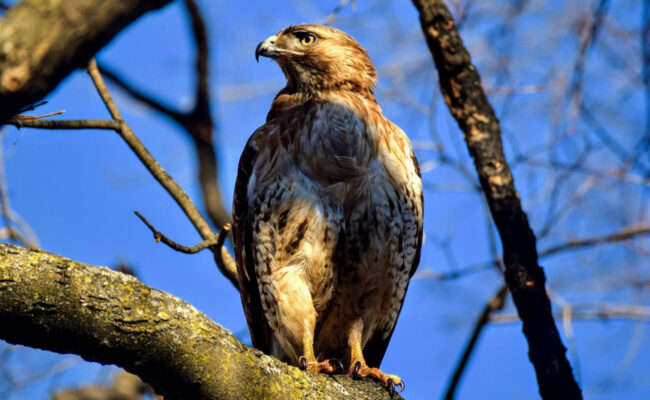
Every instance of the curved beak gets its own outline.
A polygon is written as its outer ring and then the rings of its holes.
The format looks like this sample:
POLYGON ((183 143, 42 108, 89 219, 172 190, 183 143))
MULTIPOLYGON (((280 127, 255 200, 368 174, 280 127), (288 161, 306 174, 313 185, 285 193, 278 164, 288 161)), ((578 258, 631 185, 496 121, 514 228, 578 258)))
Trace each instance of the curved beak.
POLYGON ((275 43, 277 38, 276 34, 266 39, 257 45, 255 52, 255 58, 259 63, 259 55, 272 58, 279 54, 279 49, 275 47, 275 43))

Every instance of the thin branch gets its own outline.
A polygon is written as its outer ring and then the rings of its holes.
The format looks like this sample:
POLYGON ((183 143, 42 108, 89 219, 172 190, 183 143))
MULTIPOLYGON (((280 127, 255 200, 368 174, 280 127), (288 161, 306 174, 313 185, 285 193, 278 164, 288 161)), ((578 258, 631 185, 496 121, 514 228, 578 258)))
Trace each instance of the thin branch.
POLYGON ((184 123, 184 116, 170 107, 157 100, 152 96, 140 90, 136 90, 132 84, 128 83, 125 79, 112 69, 104 65, 98 65, 99 72, 122 90, 135 99, 150 108, 170 118, 181 125, 184 123))
POLYGON ((119 121, 109 120, 19 120, 12 118, 8 120, 7 124, 20 128, 33 128, 59 130, 84 129, 92 129, 113 130, 117 132, 121 129, 121 124, 119 121))
POLYGON ((330 14, 323 23, 323 25, 328 25, 332 24, 335 19, 343 9, 343 8, 349 4, 353 7, 355 6, 355 0, 341 0, 330 14))
POLYGON ((467 267, 461 268, 450 272, 440 273, 431 268, 424 268, 420 267, 412 279, 433 279, 441 281, 457 279, 478 272, 490 270, 495 270, 499 266, 498 262, 502 262, 500 259, 495 262, 489 262, 473 264, 467 267))
MULTIPOLYGON (((127 124, 123 120, 120 112, 107 89, 94 59, 89 62, 88 71, 105 105, 114 119, 113 121, 103 120, 60 120, 56 121, 40 120, 10 120, 10 124, 21 127, 27 127, 47 129, 108 129, 116 131, 128 145, 153 176, 166 190, 181 208, 205 241, 209 241, 217 237, 189 197, 176 181, 169 175, 150 153, 127 124)), ((214 254, 217 266, 227 279, 238 289, 237 271, 234 259, 222 245, 217 248, 210 247, 214 254)), ((222 229, 222 236, 224 232, 228 233, 230 229, 222 229)))
MULTIPOLYGON (((619 242, 636 238, 636 237, 650 234, 650 226, 643 226, 626 228, 619 232, 602 236, 572 240, 539 252, 539 258, 544 258, 562 252, 577 250, 587 247, 609 243, 619 242)), ((450 272, 440 273, 431 268, 420 268, 414 276, 414 279, 433 279, 442 281, 455 279, 479 272, 490 270, 503 265, 503 260, 499 258, 494 261, 473 264, 450 272)))
POLYGON ((185 192, 171 177, 154 158, 145 147, 128 125, 124 122, 120 113, 112 98, 108 92, 104 82, 97 68, 96 62, 92 59, 89 64, 88 71, 101 97, 110 113, 119 127, 118 132, 141 161, 154 177, 170 194, 185 213, 204 239, 214 236, 214 234, 209 226, 189 197, 185 192))
POLYGON ((469 341, 466 346, 454 372, 451 379, 444 398, 447 400, 451 400, 454 398, 457 387, 460 380, 481 333, 490 320, 490 317, 494 311, 500 310, 504 307, 506 294, 508 289, 507 285, 503 285, 491 299, 487 303, 484 308, 476 323, 469 341))
POLYGON ((580 41, 580 45, 574 66, 572 80, 569 92, 569 97, 575 110, 579 110, 582 97, 582 89, 585 72, 585 63, 589 50, 597 40, 597 37, 608 9, 609 4, 609 0, 600 0, 598 5, 594 11, 593 15, 587 30, 583 31, 580 41))
POLYGON ((53 112, 41 115, 36 116, 19 114, 15 116, 11 119, 20 120, 29 120, 40 119, 53 116, 62 114, 66 111, 62 110, 61 110, 59 111, 53 112))
MULTIPOLYGON (((219 251, 215 252, 214 255, 217 266, 222 273, 227 276, 232 276, 237 280, 237 267, 236 262, 234 258, 230 253, 224 244, 226 237, 230 234, 231 230, 231 224, 227 224, 222 227, 221 232, 219 236, 219 240, 216 246, 219 251)), ((237 285, 239 282, 234 282, 233 284, 237 285)))
POLYGON ((212 246, 223 245, 223 237, 227 236, 226 230, 222 230, 220 234, 201 242, 196 245, 191 247, 182 245, 170 239, 155 228, 142 214, 137 211, 133 211, 147 227, 152 231, 155 242, 162 242, 174 250, 188 254, 194 254, 212 246))
POLYGON ((634 238, 638 236, 646 235, 650 234, 650 226, 641 226, 639 227, 634 227, 628 228, 616 233, 607 235, 581 239, 571 240, 563 244, 552 247, 540 252, 540 257, 544 257, 563 251, 580 249, 604 243, 620 242, 634 238))
POLYGON ((231 217, 224 207, 223 197, 219 185, 219 175, 217 157, 213 142, 214 133, 216 124, 211 113, 211 105, 209 85, 209 45, 206 25, 198 6, 194 0, 184 0, 191 21, 193 34, 196 45, 196 93, 194 109, 189 113, 187 122, 184 127, 193 139, 198 157, 198 174, 203 196, 203 201, 209 217, 215 226, 221 227, 231 222, 231 217))
MULTIPOLYGON (((650 3, 647 1, 643 1, 643 10, 641 14, 642 19, 641 28, 641 46, 642 74, 644 87, 645 103, 645 124, 643 136, 635 147, 635 154, 632 161, 635 164, 639 162, 639 157, 647 153, 650 148, 650 3)), ((650 172, 646 172, 646 176, 650 175, 650 172)))
POLYGON ((195 106, 194 113, 212 124, 212 120, 210 112, 209 81, 208 67, 209 55, 208 38, 206 24, 196 3, 194 0, 183 0, 189 15, 191 23, 194 40, 197 48, 195 61, 196 75, 197 80, 196 85, 195 106))
POLYGON ((5 227, 0 229, 0 239, 5 240, 12 240, 16 241, 25 247, 30 248, 38 248, 35 244, 29 241, 21 235, 18 231, 11 227, 5 227))
POLYGON ((113 119, 117 121, 123 121, 122 116, 118 108, 112 98, 98 69, 97 64, 94 58, 92 58, 89 63, 88 68, 88 72, 96 88, 105 105, 113 119))
POLYGON ((178 124, 192 139, 197 152, 199 181, 202 190, 203 200, 208 216, 215 226, 220 227, 230 222, 230 216, 224 207, 222 195, 218 183, 218 166, 216 154, 213 143, 214 122, 211 113, 211 106, 209 86, 209 70, 208 66, 209 56, 208 36, 205 22, 195 1, 191 0, 184 0, 191 23, 194 41, 197 49, 195 65, 196 69, 196 78, 195 101, 194 107, 189 112, 180 112, 164 104, 150 95, 136 88, 110 69, 103 67, 99 68, 110 80, 134 98, 178 124))
POLYGON ((13 240, 21 244, 26 247, 32 248, 36 248, 38 245, 36 237, 32 235, 31 240, 29 240, 20 233, 18 229, 16 229, 11 225, 15 225, 19 228, 22 228, 26 235, 31 234, 31 229, 25 223, 21 224, 21 218, 14 218, 17 214, 10 208, 7 183, 6 179, 3 143, 4 135, 0 131, 0 209, 5 226, 0 233, 0 238, 4 239, 13 240))
MULTIPOLYGON (((154 177, 166 190, 178 204, 196 228, 205 241, 216 236, 204 218, 189 197, 176 181, 166 172, 149 152, 128 125, 124 122, 118 109, 108 91, 94 59, 92 59, 89 64, 88 71, 96 87, 106 106, 114 119, 120 123, 120 128, 118 132, 141 161, 154 177)), ((230 264, 225 264, 221 265, 217 264, 220 270, 233 285, 238 290, 237 270, 230 264)), ((215 257, 223 253, 223 245, 219 251, 215 251, 215 257)))
MULTIPOLYGON (((650 322, 650 309, 647 307, 622 305, 596 304, 574 304, 572 307, 572 320, 590 321, 611 320, 632 320, 642 322, 650 322)), ((517 314, 497 314, 490 317, 490 323, 514 323, 519 321, 517 314)), ((564 316, 562 311, 553 313, 555 318, 560 319, 564 316)))

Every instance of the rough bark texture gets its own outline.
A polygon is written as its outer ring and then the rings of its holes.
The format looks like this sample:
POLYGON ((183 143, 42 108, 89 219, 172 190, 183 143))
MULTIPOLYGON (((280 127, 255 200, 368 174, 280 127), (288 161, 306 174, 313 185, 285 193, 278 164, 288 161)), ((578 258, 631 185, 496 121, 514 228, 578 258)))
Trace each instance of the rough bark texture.
POLYGON ((556 326, 552 317, 550 303, 545 290, 545 275, 538 263, 535 237, 530 227, 514 185, 513 178, 503 152, 499 122, 482 88, 480 76, 475 68, 455 26, 453 18, 442 0, 412 0, 420 13, 422 29, 439 74, 440 88, 446 103, 463 132, 491 212, 502 241, 506 281, 523 324, 523 330, 529 345, 529 357, 535 368, 541 395, 546 399, 581 399, 581 392, 575 380, 556 326))
POLYGON ((146 286, 133 277, 105 268, 86 265, 39 250, 30 250, 0 243, 0 338, 10 342, 62 353, 75 353, 90 361, 118 365, 139 376, 167 399, 391 399, 386 389, 371 381, 358 381, 345 376, 329 376, 300 371, 241 343, 234 336, 188 304, 173 296, 146 286))
POLYGON ((0 122, 15 114, 23 107, 39 100, 56 87, 62 79, 75 69, 86 65, 91 57, 125 27, 146 12, 166 5, 170 0, 111 1, 94 0, 24 0, 8 10, 0 21, 0 122))

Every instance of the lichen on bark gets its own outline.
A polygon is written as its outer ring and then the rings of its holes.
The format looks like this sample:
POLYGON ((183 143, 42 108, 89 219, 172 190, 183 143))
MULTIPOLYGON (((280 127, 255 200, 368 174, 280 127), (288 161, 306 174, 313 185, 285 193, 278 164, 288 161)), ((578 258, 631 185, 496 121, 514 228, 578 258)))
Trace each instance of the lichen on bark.
POLYGON ((330 399, 365 398, 374 399, 391 398, 386 390, 375 382, 355 380, 343 375, 329 376, 300 371, 241 343, 230 333, 190 305, 171 295, 147 286, 134 277, 102 267, 95 267, 39 250, 31 250, 0 243, 0 338, 10 342, 62 353, 75 353, 90 361, 118 365, 139 376, 159 393, 170 399, 330 399))

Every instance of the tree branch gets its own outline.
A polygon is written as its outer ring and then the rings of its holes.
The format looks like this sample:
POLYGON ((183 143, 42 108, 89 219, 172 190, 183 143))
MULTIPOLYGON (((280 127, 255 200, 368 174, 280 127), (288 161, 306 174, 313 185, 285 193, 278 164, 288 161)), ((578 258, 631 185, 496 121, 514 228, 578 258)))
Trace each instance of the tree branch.
POLYGON ((98 129, 119 131, 121 122, 109 120, 22 120, 14 118, 9 118, 6 124, 21 128, 34 128, 58 130, 85 129, 98 129))
POLYGON ((650 226, 641 226, 639 227, 634 227, 628 228, 616 233, 608 235, 581 239, 570 240, 560 245, 552 247, 540 252, 540 257, 545 257, 560 252, 588 247, 604 243, 618 242, 628 240, 638 236, 646 235, 650 234, 650 226))
MULTIPOLYGON (((217 236, 186 193, 178 184, 163 168, 151 154, 123 119, 120 112, 108 91, 94 59, 90 60, 88 71, 103 101, 114 121, 95 120, 55 121, 9 118, 8 123, 21 127, 25 126, 48 129, 82 129, 86 128, 105 129, 112 129, 118 133, 153 176, 165 189, 177 203, 195 227, 204 240, 212 240, 217 236)), ((223 245, 216 246, 209 246, 214 255, 217 266, 227 279, 238 289, 237 271, 235 261, 223 245)), ((222 228, 222 232, 228 232, 231 230, 222 228)))
MULTIPOLYGON (((215 235, 211 228, 189 197, 176 181, 166 172, 149 152, 128 125, 124 122, 118 109, 108 91, 94 59, 90 60, 88 71, 98 91, 114 120, 120 123, 120 127, 117 131, 136 155, 155 178, 175 200, 199 232, 204 240, 212 239, 215 235)), ((215 256, 215 261, 219 269, 235 288, 239 289, 236 266, 232 257, 223 245, 218 248, 211 247, 215 256)))
POLYGON ((545 290, 545 274, 538 264, 535 237, 530 227, 514 185, 513 178, 503 152, 499 123, 481 85, 481 79, 475 68, 455 26, 452 16, 442 0, 412 0, 419 12, 422 29, 439 74, 440 88, 446 103, 463 132, 491 212, 502 241, 506 280, 523 325, 523 330, 529 345, 529 357, 536 370, 540 393, 544 399, 582 399, 581 392, 575 380, 551 312, 550 302, 545 290))
POLYGON ((469 361, 471 355, 475 347, 479 337, 483 329, 488 323, 493 312, 502 309, 505 303, 505 299, 507 292, 507 286, 503 285, 498 291, 487 303, 476 322, 470 338, 465 348, 451 379, 445 395, 445 400, 451 400, 454 398, 456 390, 465 369, 469 361))
POLYGON ((119 2, 110 2, 98 0, 72 0, 61 2, 30 0, 24 0, 8 10, 0 21, 0 123, 10 116, 17 114, 20 109, 40 99, 56 87, 61 80, 75 69, 85 66, 89 59, 125 27, 146 12, 166 5, 171 0, 150 0, 119 2))
POLYGON ((105 268, 89 266, 46 252, 0 244, 0 338, 10 342, 62 353, 75 353, 90 361, 118 365, 139 376, 160 394, 171 399, 239 399, 243 398, 270 399, 284 398, 317 399, 327 398, 338 399, 359 398, 390 399, 389 393, 382 387, 371 380, 358 381, 345 376, 329 376, 301 371, 240 343, 232 334, 180 299, 142 284, 136 278, 105 268))
MULTIPOLYGON (((572 311, 571 320, 594 321, 619 320, 629 320, 643 322, 650 322, 650 309, 647 307, 631 305, 611 305, 605 303, 601 304, 575 304, 570 306, 572 311)), ((519 319, 516 314, 498 314, 490 316, 489 323, 516 323, 519 319)), ((559 319, 563 318, 563 312, 555 312, 555 317, 559 319)))
POLYGON ((124 122, 120 112, 112 99, 98 70, 96 63, 93 58, 89 64, 88 71, 101 97, 115 122, 119 126, 118 133, 154 177, 166 190, 171 195, 193 224, 204 239, 215 236, 212 230, 184 190, 175 181, 163 168, 145 147, 128 125, 124 122))
POLYGON ((228 233, 230 230, 229 225, 227 229, 223 229, 219 235, 205 240, 194 246, 184 246, 170 239, 155 228, 142 214, 137 211, 133 211, 140 219, 152 232, 154 237, 154 241, 163 243, 177 251, 188 254, 195 254, 207 248, 213 247, 222 246, 228 233))
POLYGON ((196 59, 195 63, 196 73, 195 103, 193 108, 187 112, 177 111, 152 96, 137 88, 117 73, 102 65, 99 69, 106 77, 132 97, 178 124, 192 139, 196 149, 198 158, 199 182, 201 186, 204 202, 209 218, 217 228, 221 228, 230 222, 230 216, 223 206, 223 197, 219 188, 218 179, 217 158, 213 143, 214 123, 211 113, 211 106, 208 75, 208 64, 209 56, 208 37, 205 23, 196 3, 192 0, 184 0, 185 5, 191 22, 194 41, 196 45, 196 59))

